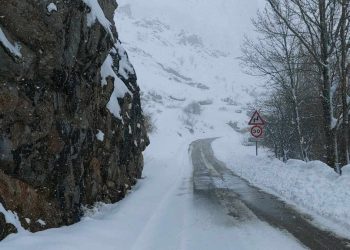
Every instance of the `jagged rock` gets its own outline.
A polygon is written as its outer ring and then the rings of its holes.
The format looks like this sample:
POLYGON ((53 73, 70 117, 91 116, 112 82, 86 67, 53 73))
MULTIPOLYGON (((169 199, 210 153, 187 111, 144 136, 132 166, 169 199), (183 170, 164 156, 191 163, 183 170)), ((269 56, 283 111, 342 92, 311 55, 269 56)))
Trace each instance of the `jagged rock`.
POLYGON ((143 165, 142 152, 149 143, 144 124, 136 76, 120 43, 114 25, 106 27, 106 22, 113 24, 113 14, 117 6, 115 0, 97 0, 107 19, 93 21, 94 9, 89 6, 89 1, 79 0, 2 0, 0 8, 0 197, 5 208, 14 211, 19 215, 23 227, 33 231, 70 224, 80 220, 82 205, 91 205, 96 201, 115 202, 124 197, 126 192, 141 176, 143 165), (116 103, 120 108, 120 116, 112 113, 108 107, 112 94, 122 85, 115 85, 116 77, 128 90, 125 96, 117 97, 116 103), (107 77, 106 84, 102 84, 101 67, 109 55, 113 61, 112 68, 115 73, 114 77, 107 77))
POLYGON ((17 233, 17 230, 15 226, 11 224, 6 222, 5 217, 1 212, 0 214, 0 240, 2 240, 8 235, 12 233, 17 233))

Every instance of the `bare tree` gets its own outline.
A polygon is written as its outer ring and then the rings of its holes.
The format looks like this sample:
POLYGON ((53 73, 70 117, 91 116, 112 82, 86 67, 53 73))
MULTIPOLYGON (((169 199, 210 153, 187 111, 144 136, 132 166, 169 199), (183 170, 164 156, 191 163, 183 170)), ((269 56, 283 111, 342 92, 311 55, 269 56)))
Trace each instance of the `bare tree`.
POLYGON ((349 38, 349 0, 341 0, 340 33, 340 63, 339 67, 340 71, 341 91, 342 107, 343 130, 344 142, 345 140, 344 147, 345 147, 344 151, 346 164, 350 164, 349 153, 349 106, 348 89, 349 85, 348 81, 348 77, 350 65, 348 58, 350 58, 348 54, 350 45, 349 38))
POLYGON ((323 112, 324 128, 325 137, 326 141, 325 145, 327 157, 327 164, 334 168, 336 167, 337 145, 336 131, 339 120, 334 116, 335 112, 335 108, 333 98, 338 88, 338 84, 333 82, 334 65, 334 56, 342 24, 340 16, 339 0, 314 0, 310 1, 304 0, 267 0, 274 13, 279 16, 282 21, 295 36, 312 57, 320 72, 320 81, 319 88, 323 112))
MULTIPOLYGON (((304 54, 299 40, 289 29, 283 22, 280 17, 269 8, 266 8, 263 13, 258 13, 258 18, 254 21, 254 25, 261 36, 259 42, 254 42, 246 38, 244 46, 242 48, 243 55, 241 59, 245 66, 249 69, 248 73, 262 75, 268 77, 269 81, 275 88, 279 89, 279 94, 283 93, 285 99, 291 107, 292 113, 292 126, 296 133, 298 140, 300 158, 304 160, 308 160, 308 155, 305 148, 307 143, 304 136, 300 112, 300 106, 303 101, 299 98, 302 76, 304 73, 304 54)), ((289 121, 279 121, 285 123, 289 121)))

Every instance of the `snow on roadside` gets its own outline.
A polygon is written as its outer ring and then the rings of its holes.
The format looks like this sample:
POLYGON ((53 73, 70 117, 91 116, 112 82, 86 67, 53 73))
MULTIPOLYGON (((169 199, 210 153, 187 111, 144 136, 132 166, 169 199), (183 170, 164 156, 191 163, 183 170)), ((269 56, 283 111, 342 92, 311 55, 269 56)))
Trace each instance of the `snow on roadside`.
POLYGON ((217 158, 222 161, 238 175, 249 181, 250 183, 278 196, 287 202, 295 206, 303 212, 311 215, 315 223, 322 227, 329 228, 346 237, 350 237, 350 192, 349 188, 350 178, 350 167, 345 168, 344 174, 340 177, 330 168, 325 164, 319 161, 312 161, 307 163, 299 160, 290 160, 285 163, 270 156, 266 151, 262 149, 259 156, 255 156, 255 147, 242 146, 241 142, 242 138, 237 135, 234 139, 229 137, 219 139, 213 142, 212 146, 217 158))

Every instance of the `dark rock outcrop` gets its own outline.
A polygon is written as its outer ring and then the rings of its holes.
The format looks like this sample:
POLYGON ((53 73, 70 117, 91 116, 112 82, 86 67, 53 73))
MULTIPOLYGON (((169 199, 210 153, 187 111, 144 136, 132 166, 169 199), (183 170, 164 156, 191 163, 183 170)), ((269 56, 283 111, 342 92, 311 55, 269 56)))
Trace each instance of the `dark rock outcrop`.
MULTIPOLYGON (((145 130, 136 76, 118 39, 113 20, 113 16, 116 6, 115 0, 97 0, 105 16, 94 16, 96 6, 91 6, 87 0, 1 0, 0 9, 0 200, 6 209, 14 211, 19 215, 22 226, 32 231, 71 224, 80 220, 82 205, 93 205, 96 201, 115 202, 123 198, 126 192, 141 175, 143 164, 142 152, 149 143, 145 130), (101 67, 109 56, 113 59, 112 68, 115 74, 106 78, 106 84, 102 84, 101 67), (118 98, 111 94, 119 90, 120 82, 129 90, 118 98), (120 117, 109 110, 108 104, 120 105, 120 117), (119 85, 114 83, 119 78, 119 85)), ((5 221, 4 217, 0 212, 0 239, 15 231, 13 227, 5 221)))
POLYGON ((0 214, 0 240, 2 240, 9 234, 13 233, 17 233, 17 230, 14 225, 11 224, 6 222, 5 216, 1 213, 0 214))

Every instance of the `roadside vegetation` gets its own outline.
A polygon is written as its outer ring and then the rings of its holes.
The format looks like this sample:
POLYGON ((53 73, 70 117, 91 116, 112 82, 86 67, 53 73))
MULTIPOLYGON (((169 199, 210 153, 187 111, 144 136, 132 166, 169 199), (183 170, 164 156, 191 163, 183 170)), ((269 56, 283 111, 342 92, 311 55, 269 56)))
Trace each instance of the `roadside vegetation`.
POLYGON ((350 41, 349 27, 350 23, 350 5, 348 0, 318 0, 314 1, 296 0, 267 0, 267 4, 264 10, 260 11, 257 18, 253 21, 258 34, 258 39, 246 39, 242 49, 243 55, 241 59, 246 69, 249 74, 264 77, 267 87, 273 91, 263 102, 265 118, 268 122, 265 137, 265 145, 274 151, 276 157, 285 160, 292 158, 297 158, 305 161, 314 160, 322 160, 341 174, 341 167, 350 163, 349 156, 349 83, 350 59, 349 55, 350 41))

